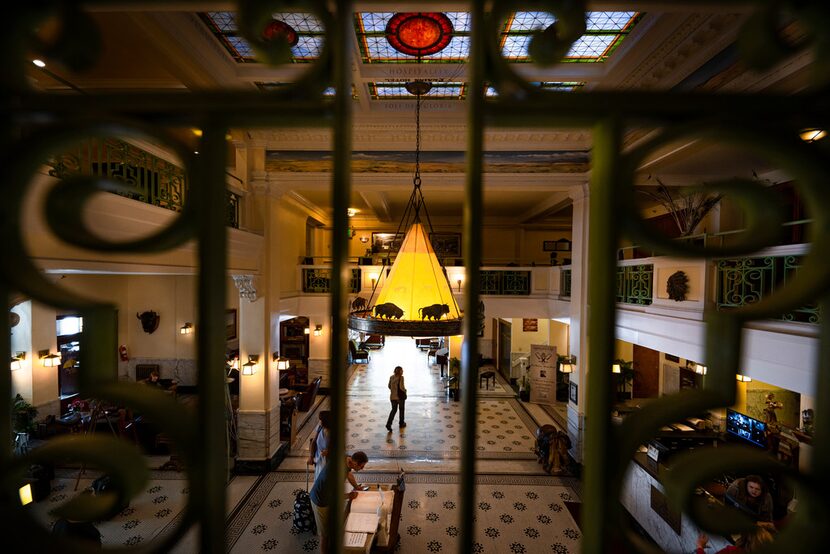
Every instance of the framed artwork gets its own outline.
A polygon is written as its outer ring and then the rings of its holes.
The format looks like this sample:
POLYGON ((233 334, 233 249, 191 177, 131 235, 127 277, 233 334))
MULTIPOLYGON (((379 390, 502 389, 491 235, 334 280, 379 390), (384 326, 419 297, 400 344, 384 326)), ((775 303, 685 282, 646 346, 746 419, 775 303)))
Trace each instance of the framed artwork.
POLYGON ((456 257, 461 256, 461 233, 430 233, 430 241, 437 257, 441 258, 448 257, 456 257))
POLYGON ((573 382, 569 382, 569 400, 575 404, 578 404, 578 385, 573 382))
POLYGON ((237 337, 237 309, 227 309, 226 312, 225 324, 226 328, 226 341, 235 340, 237 337))
POLYGON ((546 252, 552 252, 556 251, 556 246, 557 242, 555 241, 549 241, 545 240, 547 241, 543 241, 543 251, 546 252))
POLYGON ((404 233, 378 233, 372 232, 372 253, 387 253, 391 252, 396 253, 400 248, 405 235, 404 233))
POLYGON ((526 332, 538 332, 538 319, 523 319, 522 321, 523 331, 526 332))

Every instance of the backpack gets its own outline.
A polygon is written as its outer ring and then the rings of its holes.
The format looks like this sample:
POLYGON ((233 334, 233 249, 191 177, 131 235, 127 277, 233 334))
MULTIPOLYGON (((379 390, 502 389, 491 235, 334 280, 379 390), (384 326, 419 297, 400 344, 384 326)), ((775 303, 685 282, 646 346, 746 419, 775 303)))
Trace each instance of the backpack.
POLYGON ((293 528, 301 532, 309 532, 316 533, 316 526, 315 519, 308 490, 308 481, 309 471, 307 464, 306 469, 306 490, 298 492, 295 498, 293 517, 293 528))

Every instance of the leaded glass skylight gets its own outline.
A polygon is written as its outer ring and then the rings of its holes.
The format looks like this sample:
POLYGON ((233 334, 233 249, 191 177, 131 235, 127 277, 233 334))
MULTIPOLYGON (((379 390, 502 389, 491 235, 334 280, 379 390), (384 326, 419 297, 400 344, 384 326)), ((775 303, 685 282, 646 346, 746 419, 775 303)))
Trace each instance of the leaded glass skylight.
MULTIPOLYGON (((570 49, 563 62, 604 62, 631 31, 642 15, 636 12, 587 12, 586 17, 587 32, 570 49)), ((417 61, 416 57, 398 52, 389 45, 385 34, 386 26, 394 12, 363 12, 355 14, 355 27, 361 58, 364 63, 411 63, 417 61)), ((507 19, 501 34, 502 52, 506 59, 515 62, 530 62, 527 49, 533 32, 547 27, 556 20, 552 14, 544 12, 516 12, 507 19)), ((306 13, 275 13, 274 18, 283 21, 292 27, 299 36, 298 44, 292 48, 292 62, 297 63, 312 62, 318 58, 324 41, 324 28, 314 15, 306 13)), ((235 12, 207 12, 199 15, 238 63, 256 62, 254 50, 239 34, 235 12)), ((421 58, 423 63, 462 63, 466 61, 470 51, 470 14, 465 12, 446 12, 453 25, 453 37, 448 46, 440 52, 421 58)))
MULTIPOLYGON (((268 81, 270 82, 253 82, 260 90, 268 92, 272 91, 281 90, 292 85, 294 83, 268 81)), ((336 91, 335 87, 328 87, 323 92, 324 96, 334 96, 336 91)), ((353 99, 357 100, 356 90, 354 86, 352 86, 352 93, 353 99)))
MULTIPOLYGON (((292 63, 307 63, 318 59, 324 40, 324 29, 321 23, 313 14, 303 13, 274 13, 272 18, 285 22, 293 28, 299 36, 298 44, 291 48, 292 54, 292 63)), ((241 63, 256 62, 254 51, 248 42, 240 36, 236 20, 236 14, 232 12, 207 12, 199 15, 236 61, 241 63)))
MULTIPOLYGON (((385 82, 373 82, 369 83, 369 91, 372 99, 416 99, 416 96, 407 91, 405 87, 406 81, 389 81, 385 82)), ((422 96, 434 99, 464 99, 466 94, 466 83, 458 82, 433 82, 431 90, 422 96)))

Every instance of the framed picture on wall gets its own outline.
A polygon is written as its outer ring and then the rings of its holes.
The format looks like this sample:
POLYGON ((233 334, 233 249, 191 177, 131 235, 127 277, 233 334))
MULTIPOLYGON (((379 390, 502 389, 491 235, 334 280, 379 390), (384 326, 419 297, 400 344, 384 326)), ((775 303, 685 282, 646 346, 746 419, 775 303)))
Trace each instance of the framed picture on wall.
POLYGON ((235 340, 237 337, 237 309, 227 309, 226 312, 225 327, 226 325, 226 341, 235 340))
POLYGON ((400 248, 404 238, 404 233, 378 233, 372 232, 372 253, 389 253, 387 252, 397 253, 400 248))
POLYGON ((572 403, 578 404, 578 385, 573 382, 569 382, 569 399, 572 403))
POLYGON ((450 257, 456 257, 461 256, 461 233, 430 233, 429 238, 437 257, 441 258, 450 257))
POLYGON ((556 251, 556 241, 551 241, 545 240, 547 241, 543 241, 543 251, 546 252, 552 252, 556 251))
POLYGON ((522 319, 523 332, 538 332, 538 319, 522 319))

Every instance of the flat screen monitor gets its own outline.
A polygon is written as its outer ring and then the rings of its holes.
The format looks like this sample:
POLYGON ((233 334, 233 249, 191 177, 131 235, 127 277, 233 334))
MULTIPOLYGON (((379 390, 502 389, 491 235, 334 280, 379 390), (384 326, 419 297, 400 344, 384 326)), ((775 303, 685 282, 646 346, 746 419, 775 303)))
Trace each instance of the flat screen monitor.
POLYGON ((764 448, 767 446, 766 433, 766 423, 730 409, 727 409, 727 414, 726 429, 727 433, 740 438, 754 445, 764 448))

